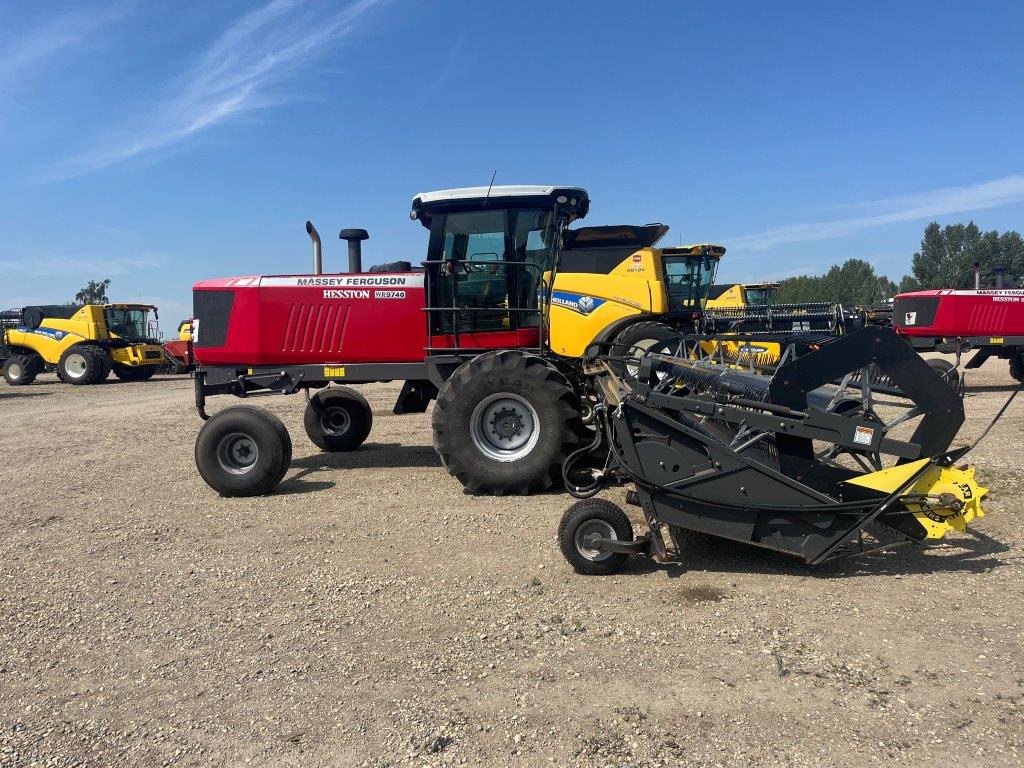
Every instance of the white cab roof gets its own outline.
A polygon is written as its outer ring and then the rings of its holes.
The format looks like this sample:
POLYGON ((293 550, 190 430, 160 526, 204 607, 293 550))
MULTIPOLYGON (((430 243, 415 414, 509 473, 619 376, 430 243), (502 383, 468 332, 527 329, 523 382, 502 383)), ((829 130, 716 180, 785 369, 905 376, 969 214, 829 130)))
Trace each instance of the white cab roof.
POLYGON ((489 197, 526 197, 549 196, 557 190, 562 190, 570 194, 575 192, 589 199, 585 189, 578 187, 572 187, 532 185, 497 185, 489 188, 485 186, 451 189, 420 193, 413 198, 413 202, 423 204, 440 201, 484 198, 490 189, 489 197))

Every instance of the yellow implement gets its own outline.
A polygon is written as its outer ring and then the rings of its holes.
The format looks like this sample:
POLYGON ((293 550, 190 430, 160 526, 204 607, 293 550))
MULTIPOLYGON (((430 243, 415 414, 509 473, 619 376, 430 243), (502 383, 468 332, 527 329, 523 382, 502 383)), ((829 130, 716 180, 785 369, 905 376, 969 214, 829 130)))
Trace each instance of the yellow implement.
MULTIPOLYGON (((927 533, 926 538, 939 540, 952 530, 965 532, 969 523, 977 517, 985 516, 981 503, 988 493, 988 489, 976 484, 974 466, 963 469, 935 465, 924 472, 902 496, 904 503, 927 533)), ((930 459, 923 459, 881 470, 846 481, 848 483, 887 493, 893 492, 924 466, 930 459)))

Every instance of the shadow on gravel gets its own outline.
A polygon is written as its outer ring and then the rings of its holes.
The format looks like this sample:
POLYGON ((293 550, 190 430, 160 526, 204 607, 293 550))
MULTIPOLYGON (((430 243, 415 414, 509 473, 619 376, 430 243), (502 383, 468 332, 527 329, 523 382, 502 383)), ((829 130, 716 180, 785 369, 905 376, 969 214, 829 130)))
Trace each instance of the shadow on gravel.
POLYGON ((330 453, 326 452, 292 460, 291 467, 312 471, 336 469, 395 468, 441 467, 441 461, 431 446, 405 446, 394 443, 387 444, 367 443, 360 448, 350 452, 330 453))
POLYGON ((273 494, 291 495, 295 495, 325 490, 335 487, 335 483, 330 481, 310 480, 305 480, 305 474, 300 472, 299 474, 285 480, 274 490, 273 494))
POLYGON ((0 399, 7 398, 23 398, 44 397, 53 394, 52 392, 0 392, 0 399))
POLYGON ((693 571, 787 575, 828 579, 877 575, 885 576, 936 573, 960 573, 979 574, 989 572, 1007 563, 997 555, 1008 551, 1010 547, 980 532, 972 531, 966 536, 960 537, 944 545, 898 547, 890 551, 837 560, 817 566, 810 566, 790 556, 748 545, 693 532, 687 532, 682 543, 682 555, 680 561, 661 566, 649 558, 632 558, 623 573, 641 574, 661 572, 670 578, 677 578, 693 571))
POLYGON ((992 392, 1004 392, 1009 393, 1019 389, 1022 385, 980 385, 972 386, 970 385, 965 387, 965 394, 992 392))

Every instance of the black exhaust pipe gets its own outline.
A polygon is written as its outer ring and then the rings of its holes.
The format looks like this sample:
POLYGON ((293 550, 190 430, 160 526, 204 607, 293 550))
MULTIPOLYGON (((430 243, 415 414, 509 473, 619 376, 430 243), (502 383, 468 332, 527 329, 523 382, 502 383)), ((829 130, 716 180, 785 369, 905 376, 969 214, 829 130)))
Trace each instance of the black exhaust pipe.
POLYGON ((322 274, 322 245, 320 236, 311 221, 307 220, 305 225, 306 230, 312 241, 313 247, 313 274, 322 274))
POLYGON ((358 273, 362 272, 361 259, 361 241, 368 239, 369 235, 367 231, 363 229, 342 229, 339 234, 339 238, 348 241, 349 267, 349 273, 358 273))

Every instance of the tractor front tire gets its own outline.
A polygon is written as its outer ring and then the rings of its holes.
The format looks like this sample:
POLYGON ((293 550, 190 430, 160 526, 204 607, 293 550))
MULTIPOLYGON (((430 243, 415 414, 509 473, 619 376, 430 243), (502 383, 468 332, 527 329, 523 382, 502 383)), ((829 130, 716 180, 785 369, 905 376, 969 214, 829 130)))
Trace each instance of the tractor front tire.
POLYGON ((11 355, 3 364, 3 376, 8 385, 17 386, 31 384, 39 373, 44 370, 44 362, 38 354, 32 353, 11 355))
POLYGON ((561 466, 568 454, 578 447, 585 428, 580 421, 578 396, 569 382, 551 363, 540 356, 509 350, 484 353, 460 366, 440 389, 432 415, 433 443, 444 467, 471 493, 499 495, 529 493, 548 489, 561 480, 561 466))
POLYGON ((152 378, 159 366, 155 365, 129 366, 113 362, 112 367, 114 372, 118 379, 125 382, 135 382, 144 381, 152 378))
POLYGON ((324 452, 344 452, 356 449, 363 443, 371 431, 372 423, 372 411, 365 397, 356 390, 343 386, 324 389, 309 400, 304 415, 304 426, 309 439, 324 452))
POLYGON ((85 344, 77 344, 66 349, 61 356, 57 365, 57 372, 60 379, 67 383, 75 385, 91 385, 101 382, 109 373, 109 359, 102 348, 85 344))
POLYGON ((250 406, 233 406, 212 416, 201 428, 195 444, 195 457, 196 465, 205 482, 223 497, 245 497, 267 494, 279 484, 289 466, 292 453, 291 440, 286 428, 278 417, 263 409, 250 406))
POLYGON ((577 573, 584 575, 609 575, 619 571, 625 564, 629 556, 625 553, 601 551, 588 546, 588 538, 595 536, 626 542, 633 541, 634 537, 631 523, 625 513, 615 504, 606 500, 594 498, 577 501, 563 514, 558 531, 559 546, 563 555, 577 573))
MULTIPOLYGON (((664 347, 678 340, 681 335, 679 331, 663 323, 650 321, 633 323, 621 331, 616 336, 610 354, 616 358, 641 358, 649 352, 664 347)), ((636 378, 639 370, 638 360, 629 359, 620 363, 622 370, 628 378, 636 378)))

